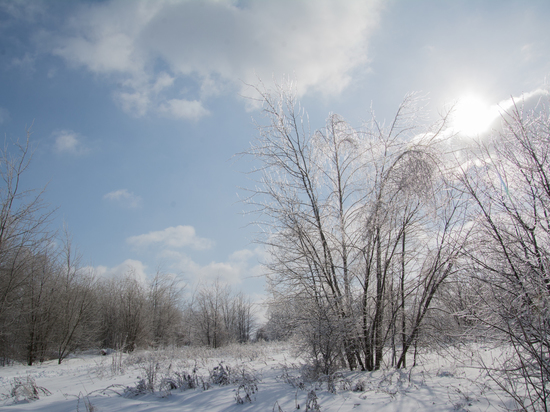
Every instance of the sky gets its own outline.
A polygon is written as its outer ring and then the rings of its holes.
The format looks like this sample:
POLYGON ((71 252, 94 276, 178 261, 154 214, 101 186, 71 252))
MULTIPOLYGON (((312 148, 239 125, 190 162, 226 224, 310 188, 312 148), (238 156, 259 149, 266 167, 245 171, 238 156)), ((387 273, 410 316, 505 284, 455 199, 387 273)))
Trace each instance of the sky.
POLYGON ((218 279, 260 301, 265 295, 261 262, 265 257, 262 247, 254 241, 259 230, 241 200, 254 184, 248 173, 255 165, 239 156, 258 135, 253 121, 262 117, 252 88, 261 81, 267 87, 291 78, 313 129, 321 128, 330 112, 338 113, 356 127, 369 118, 371 106, 379 120, 390 119, 406 94, 418 91, 429 96, 428 117, 434 119, 452 103, 463 104, 455 125, 470 134, 490 127, 497 105, 514 98, 536 99, 548 94, 547 77, 550 73, 550 1, 540 1, 308 0, 254 1, 250 0, 82 1, 0 0, 0 131, 8 142, 24 138, 30 125, 34 156, 24 179, 25 188, 47 188, 43 199, 56 210, 51 228, 60 230, 65 222, 82 256, 83 264, 94 269, 98 276, 119 276, 131 270, 143 280, 158 272, 173 273, 189 285, 204 284, 218 279))

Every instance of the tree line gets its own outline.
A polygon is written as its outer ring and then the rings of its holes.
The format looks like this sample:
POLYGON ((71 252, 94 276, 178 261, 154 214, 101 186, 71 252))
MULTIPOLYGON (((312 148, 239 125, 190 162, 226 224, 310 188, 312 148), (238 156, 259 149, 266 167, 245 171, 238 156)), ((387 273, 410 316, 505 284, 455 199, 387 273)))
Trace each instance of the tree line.
POLYGON ((58 359, 59 363, 77 349, 102 348, 130 351, 139 348, 197 344, 217 347, 232 342, 247 342, 252 338, 254 323, 251 300, 241 293, 234 293, 231 288, 218 283, 204 284, 189 298, 185 299, 180 280, 175 276, 159 272, 150 280, 140 280, 132 270, 120 277, 97 277, 92 268, 82 265, 82 258, 74 245, 68 229, 64 226, 61 235, 51 230, 53 210, 43 203, 43 191, 29 190, 24 187, 24 178, 32 157, 29 133, 25 142, 6 143, 0 154, 0 170, 2 181, 0 193, 0 362, 3 366, 14 361, 23 361, 30 365, 50 359, 58 359))

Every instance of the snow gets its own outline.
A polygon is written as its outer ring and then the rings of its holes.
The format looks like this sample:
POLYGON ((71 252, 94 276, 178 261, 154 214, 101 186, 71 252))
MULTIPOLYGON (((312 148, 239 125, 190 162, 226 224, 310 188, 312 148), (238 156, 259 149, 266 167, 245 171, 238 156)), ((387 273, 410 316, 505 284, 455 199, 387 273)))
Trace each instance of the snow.
POLYGON ((47 412, 84 411, 217 411, 294 411, 299 403, 301 410, 305 410, 309 394, 314 391, 321 411, 380 411, 384 412, 405 411, 496 411, 512 405, 508 399, 479 367, 479 353, 487 361, 498 355, 498 351, 478 345, 420 354, 417 363, 421 366, 400 370, 389 368, 373 372, 352 372, 343 370, 335 375, 332 386, 325 378, 309 379, 305 363, 292 349, 292 345, 287 343, 259 343, 246 345, 233 345, 215 350, 203 348, 177 348, 159 351, 139 351, 129 355, 116 352, 103 356, 98 353, 82 353, 69 357, 60 365, 54 360, 33 366, 15 365, 0 367, 0 406, 7 411, 43 411, 47 412), (16 379, 25 382, 34 380, 36 386, 47 389, 51 394, 39 393, 39 399, 30 401, 12 396, 16 379), (195 389, 169 389, 161 383, 170 377, 183 376, 184 371, 188 377, 199 384, 195 389), (220 365, 230 372, 230 384, 225 386, 214 384, 211 372, 220 365), (153 383, 155 391, 136 394, 139 380, 153 383), (244 387, 247 383, 252 402, 236 403, 237 390, 242 400, 246 394, 244 387), (257 385, 257 393, 249 390, 257 385))

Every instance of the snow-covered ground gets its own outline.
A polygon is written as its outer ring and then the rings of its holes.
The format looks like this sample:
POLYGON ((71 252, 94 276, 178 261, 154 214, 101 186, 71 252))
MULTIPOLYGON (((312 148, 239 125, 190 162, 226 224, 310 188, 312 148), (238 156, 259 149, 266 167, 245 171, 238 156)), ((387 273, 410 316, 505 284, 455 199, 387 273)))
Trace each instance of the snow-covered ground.
POLYGON ((294 354, 289 344, 277 343, 262 343, 247 345, 234 345, 215 350, 203 348, 182 348, 159 351, 141 351, 128 355, 115 352, 107 355, 85 353, 72 356, 59 365, 53 360, 31 367, 19 364, 0 368, 0 407, 7 411, 44 411, 48 412, 83 411, 218 411, 279 411, 310 410, 318 405, 320 411, 498 411, 510 401, 477 366, 478 353, 482 354, 489 363, 496 352, 478 346, 473 350, 465 346, 460 350, 455 349, 421 354, 418 359, 419 366, 402 370, 389 369, 373 372, 356 372, 342 371, 336 374, 332 382, 325 378, 311 380, 302 360, 294 354), (39 399, 29 400, 33 394, 27 391, 33 381, 39 399))

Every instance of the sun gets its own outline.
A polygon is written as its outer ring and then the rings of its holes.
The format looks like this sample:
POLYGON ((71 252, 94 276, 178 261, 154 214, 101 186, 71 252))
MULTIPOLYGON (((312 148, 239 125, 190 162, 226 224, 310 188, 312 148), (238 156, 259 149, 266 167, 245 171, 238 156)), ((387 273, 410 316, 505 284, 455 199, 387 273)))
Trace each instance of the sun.
POLYGON ((451 126, 456 132, 470 136, 476 136, 488 130, 495 119, 498 115, 498 111, 491 107, 480 97, 473 95, 468 95, 460 98, 455 104, 451 113, 451 126))

